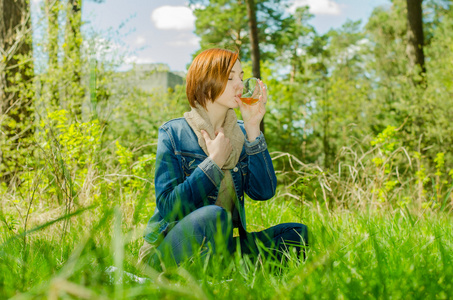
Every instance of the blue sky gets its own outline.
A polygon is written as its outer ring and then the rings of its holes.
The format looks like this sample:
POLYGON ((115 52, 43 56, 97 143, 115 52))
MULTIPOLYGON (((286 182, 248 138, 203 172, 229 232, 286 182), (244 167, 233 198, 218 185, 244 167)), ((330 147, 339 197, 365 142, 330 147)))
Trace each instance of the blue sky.
MULTIPOLYGON (((115 46, 125 54, 127 63, 167 63, 173 71, 184 71, 191 58, 191 54, 198 49, 198 39, 193 33, 195 20, 185 0, 106 0, 101 4, 90 1, 84 1, 83 12, 83 19, 86 23, 86 28, 91 28, 113 42, 115 46)), ((331 28, 338 28, 348 19, 366 21, 374 8, 383 5, 390 5, 390 0, 294 0, 294 6, 308 5, 315 16, 311 23, 319 33, 324 33, 331 28)), ((41 0, 33 0, 37 2, 41 0)))

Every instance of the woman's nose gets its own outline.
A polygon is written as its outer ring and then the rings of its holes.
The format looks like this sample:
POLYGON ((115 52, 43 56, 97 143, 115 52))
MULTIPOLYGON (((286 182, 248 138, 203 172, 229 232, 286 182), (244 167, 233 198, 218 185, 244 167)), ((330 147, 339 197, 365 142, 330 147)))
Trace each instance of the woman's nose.
POLYGON ((244 87, 243 81, 241 80, 239 80, 238 86, 239 87, 237 88, 242 90, 244 87))

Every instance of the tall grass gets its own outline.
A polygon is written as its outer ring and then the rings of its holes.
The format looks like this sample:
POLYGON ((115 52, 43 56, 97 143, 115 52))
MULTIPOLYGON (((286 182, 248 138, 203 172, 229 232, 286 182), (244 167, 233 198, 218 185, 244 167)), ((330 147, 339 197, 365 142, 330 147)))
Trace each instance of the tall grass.
POLYGON ((282 198, 261 203, 247 202, 247 215, 251 230, 260 230, 281 222, 302 222, 310 228, 310 247, 305 261, 299 260, 290 252, 285 263, 259 260, 254 261, 235 255, 225 264, 217 264, 222 258, 214 255, 210 257, 211 263, 194 260, 174 269, 168 269, 161 273, 149 268, 142 269, 137 264, 138 250, 142 243, 141 234, 142 226, 132 226, 119 207, 87 208, 40 226, 23 234, 15 235, 3 231, 1 236, 0 297, 20 299, 51 298, 113 299, 134 298, 177 298, 218 299, 245 298, 249 299, 288 298, 408 298, 447 299, 453 296, 453 223, 450 215, 429 210, 412 212, 407 209, 385 209, 368 212, 361 210, 330 210, 308 205, 301 208, 294 202, 282 198), (69 220, 71 225, 62 240, 63 220, 69 220), (140 282, 130 274, 143 278, 140 282))

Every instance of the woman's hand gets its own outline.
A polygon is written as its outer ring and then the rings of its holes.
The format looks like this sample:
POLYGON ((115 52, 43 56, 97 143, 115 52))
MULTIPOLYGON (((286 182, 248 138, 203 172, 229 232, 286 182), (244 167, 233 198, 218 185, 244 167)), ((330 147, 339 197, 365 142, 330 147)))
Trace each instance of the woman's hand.
POLYGON ((253 141, 259 136, 260 132, 260 124, 266 112, 265 106, 267 101, 267 91, 266 87, 260 79, 259 82, 262 92, 257 103, 258 104, 250 105, 246 104, 239 100, 236 100, 239 106, 242 116, 244 122, 244 126, 247 133, 247 137, 249 141, 253 141))
POLYGON ((223 128, 221 128, 215 132, 216 136, 215 139, 212 140, 207 132, 201 129, 201 133, 206 143, 208 154, 211 159, 221 168, 223 167, 230 155, 232 151, 232 146, 229 139, 224 134, 223 128))

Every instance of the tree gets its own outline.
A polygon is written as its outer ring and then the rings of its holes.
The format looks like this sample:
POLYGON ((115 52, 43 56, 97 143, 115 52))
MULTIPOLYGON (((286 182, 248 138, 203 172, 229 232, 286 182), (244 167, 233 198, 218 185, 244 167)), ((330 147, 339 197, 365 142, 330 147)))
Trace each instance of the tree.
POLYGON ((252 13, 254 8, 256 23, 260 59, 264 61, 275 57, 275 42, 278 36, 283 30, 282 26, 284 17, 288 17, 285 9, 287 0, 256 0, 246 3, 247 0, 190 0, 189 3, 193 10, 196 18, 195 25, 195 33, 201 38, 200 45, 201 50, 215 46, 226 48, 236 48, 240 50, 241 60, 248 61, 251 59, 251 38, 248 13, 252 13))
POLYGON ((63 45, 64 57, 63 65, 65 70, 72 70, 67 73, 66 72, 68 84, 65 84, 65 98, 70 112, 74 118, 81 117, 82 112, 81 111, 82 103, 84 96, 84 89, 81 83, 82 74, 82 59, 81 54, 82 36, 81 32, 82 18, 81 14, 82 12, 82 0, 68 0, 67 4, 66 13, 65 44, 63 45))
POLYGON ((258 30, 256 18, 256 8, 254 0, 246 0, 247 11, 250 41, 251 54, 252 68, 252 75, 257 78, 261 78, 260 69, 260 52, 258 34, 258 30))
MULTIPOLYGON (((252 73, 253 77, 257 78, 261 78, 260 63, 260 51, 258 35, 258 31, 256 17, 256 8, 254 0, 246 0, 247 12, 249 29, 251 57, 252 65, 252 73)), ((260 130, 264 133, 265 129, 264 128, 264 116, 260 124, 260 130)))
POLYGON ((33 66, 31 56, 32 50, 30 9, 28 1, 24 0, 0 0, 0 49, 1 53, 0 68, 0 156, 0 175, 5 180, 9 180, 15 175, 16 167, 24 167, 23 162, 20 161, 19 154, 16 149, 26 145, 28 139, 32 133, 33 120, 31 116, 31 103, 33 96, 27 86, 30 82, 33 76, 33 66))
POLYGON ((200 51, 215 46, 223 48, 230 48, 234 47, 240 50, 241 59, 246 57, 247 50, 247 46, 249 42, 249 38, 247 35, 247 17, 246 12, 241 4, 242 0, 233 1, 229 0, 212 0, 208 1, 198 0, 190 0, 189 2, 194 8, 194 14, 196 18, 195 25, 195 33, 201 38, 200 45, 200 51), (245 49, 242 48, 245 44, 245 49))
MULTIPOLYGON (((422 12, 422 0, 406 0, 407 6, 407 19, 408 23, 407 32, 407 45, 406 52, 409 59, 409 67, 410 71, 419 70, 415 72, 419 75, 425 72, 425 61, 423 49, 424 43, 423 25, 422 12)), ((417 83, 421 83, 421 80, 416 80, 417 83)))
POLYGON ((412 30, 410 24, 409 15, 414 15, 407 0, 393 0, 390 9, 376 8, 367 24, 367 35, 373 46, 372 55, 367 61, 368 76, 372 82, 373 90, 370 98, 374 104, 375 116, 371 126, 374 133, 380 132, 388 125, 400 127, 399 136, 407 150, 419 152, 431 162, 431 168, 435 165, 434 160, 438 152, 449 153, 451 132, 450 119, 452 103, 447 91, 450 80, 444 80, 449 77, 451 61, 449 54, 451 42, 451 20, 451 7, 448 1, 438 0, 426 0, 422 3, 418 0, 418 30, 414 22, 412 30), (423 42, 416 40, 416 29, 420 38, 423 34, 423 42), (416 51, 420 51, 419 60, 417 64, 416 51), (421 55, 427 56, 426 62, 421 60, 421 55), (411 35, 412 45, 408 40, 411 35), (423 11, 423 25, 421 21, 423 11), (426 86, 425 81, 431 83, 426 86), (427 64, 425 68, 421 63, 427 64))
MULTIPOLYGON (((304 62, 304 58, 309 54, 313 54, 315 55, 319 53, 321 49, 316 49, 316 53, 310 53, 309 46, 314 45, 314 41, 317 37, 316 32, 312 26, 308 24, 309 20, 314 16, 309 13, 308 6, 306 6, 297 8, 294 14, 283 20, 282 28, 285 28, 278 36, 279 40, 274 43, 278 54, 276 60, 280 63, 286 65, 290 65, 291 68, 289 81, 294 84, 296 77, 299 72, 304 73, 305 69, 304 62)), ((314 50, 314 46, 310 49, 314 50)))
MULTIPOLYGON (((85 89, 82 83, 82 74, 83 56, 81 52, 83 37, 81 32, 82 20, 82 0, 45 0, 44 8, 47 19, 47 33, 46 50, 48 55, 47 72, 46 76, 41 77, 48 93, 47 97, 51 101, 46 101, 55 108, 61 107, 69 110, 72 119, 80 118, 82 113, 82 104, 85 94, 85 89), (58 23, 62 16, 67 20, 62 24, 58 23), (60 41, 60 36, 64 36, 63 44, 60 41)), ((93 2, 99 3, 104 2, 101 0, 93 0, 93 2)))
POLYGON ((58 63, 58 32, 59 28, 58 17, 60 9, 59 3, 60 4, 59 0, 45 0, 45 12, 47 19, 47 29, 48 41, 47 46, 48 58, 48 62, 49 66, 56 66, 58 63))
MULTIPOLYGON (((45 14, 47 18, 47 41, 46 45, 48 56, 48 62, 47 67, 48 73, 55 74, 58 70, 58 61, 59 45, 58 41, 59 31, 59 24, 58 19, 61 8, 60 0, 45 0, 45 14)), ((49 104, 50 104, 58 108, 59 104, 59 89, 58 85, 50 84, 48 88, 49 88, 49 104)))

